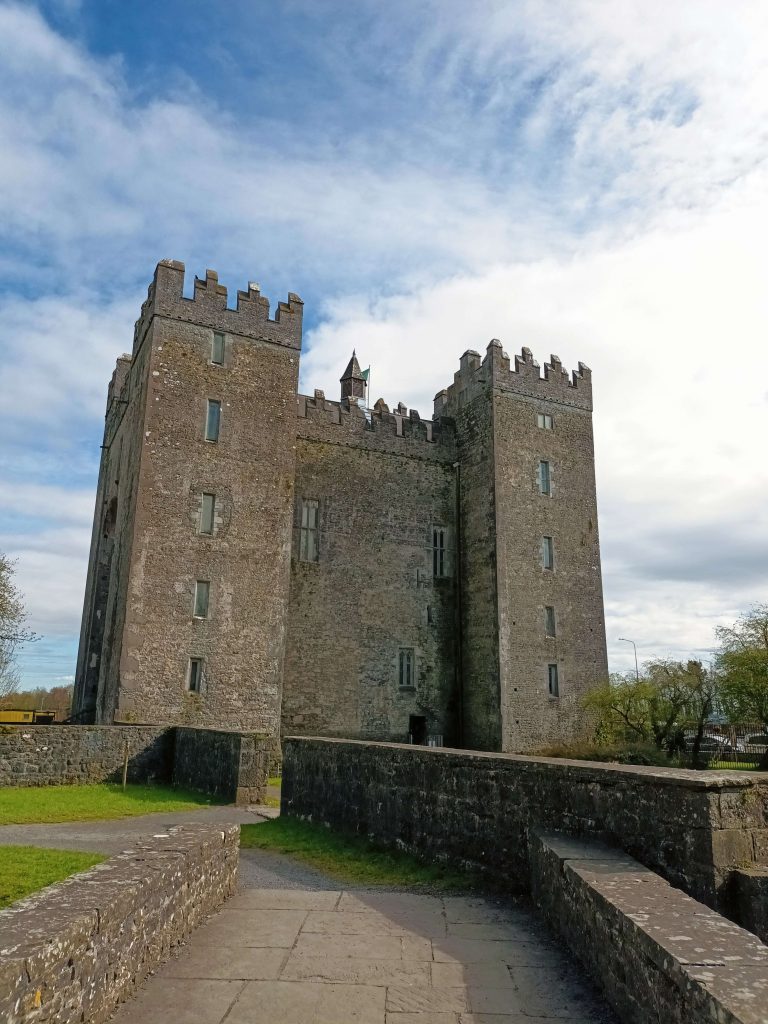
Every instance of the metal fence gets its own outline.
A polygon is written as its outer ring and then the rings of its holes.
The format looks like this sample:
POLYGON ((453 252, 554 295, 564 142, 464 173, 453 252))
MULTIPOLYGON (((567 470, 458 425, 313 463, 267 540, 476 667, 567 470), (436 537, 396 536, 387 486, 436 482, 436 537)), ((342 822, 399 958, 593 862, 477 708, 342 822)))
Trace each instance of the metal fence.
MULTIPOLYGON (((736 725, 706 724, 699 749, 700 755, 700 766, 710 768, 755 768, 766 763, 768 751, 768 727, 757 723, 743 723, 736 725)), ((696 731, 688 728, 684 734, 686 756, 692 756, 696 731)))

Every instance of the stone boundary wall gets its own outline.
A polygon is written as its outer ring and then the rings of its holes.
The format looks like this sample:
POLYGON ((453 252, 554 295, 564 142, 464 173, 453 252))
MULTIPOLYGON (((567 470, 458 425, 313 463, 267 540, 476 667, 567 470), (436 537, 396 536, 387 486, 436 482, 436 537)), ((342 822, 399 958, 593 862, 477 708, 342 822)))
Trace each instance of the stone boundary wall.
POLYGON ((55 724, 34 726, 0 726, 0 786, 40 786, 70 784, 89 784, 121 780, 126 746, 129 754, 128 780, 132 782, 169 782, 171 778, 174 746, 172 729, 161 726, 88 726, 55 724))
POLYGON ((768 866, 738 869, 733 874, 734 897, 736 908, 736 919, 746 928, 761 938, 763 942, 768 943, 768 866))
POLYGON ((0 912, 0 1019, 9 1024, 46 1021, 50 1024, 73 1024, 77 1021, 102 1024, 156 966, 235 890, 239 847, 239 826, 190 825, 171 829, 83 873, 48 888, 0 912))
POLYGON ((243 805, 259 802, 264 798, 269 770, 275 756, 275 740, 244 733, 177 727, 175 731, 175 749, 173 775, 174 784, 190 789, 208 793, 225 801, 243 805))
POLYGON ((713 1024, 765 1024, 768 1020, 768 948, 751 934, 681 892, 625 854, 601 845, 555 834, 532 834, 530 843, 531 885, 534 898, 549 925, 562 937, 601 988, 624 1024, 713 1024))
POLYGON ((263 799, 269 772, 279 760, 278 740, 253 734, 181 727, 129 725, 91 726, 72 725, 20 726, 0 726, 0 786, 33 786, 90 784, 121 781, 126 745, 129 753, 128 780, 135 783, 170 783, 208 794, 225 802, 250 803, 263 799))
POLYGON ((281 813, 353 830, 428 858, 492 872, 518 891, 529 888, 529 834, 532 827, 555 829, 578 835, 591 835, 619 847, 697 899, 726 912, 735 913, 729 877, 737 867, 768 861, 768 773, 716 773, 595 763, 346 740, 294 737, 285 739, 281 813))

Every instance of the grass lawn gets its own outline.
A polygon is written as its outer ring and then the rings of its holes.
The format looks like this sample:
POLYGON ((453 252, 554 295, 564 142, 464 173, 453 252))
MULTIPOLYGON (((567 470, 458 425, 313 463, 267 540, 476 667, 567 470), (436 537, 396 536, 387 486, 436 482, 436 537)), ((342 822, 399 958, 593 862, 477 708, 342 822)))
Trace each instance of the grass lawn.
POLYGON ((708 766, 710 770, 724 770, 747 771, 759 771, 760 769, 758 763, 741 763, 727 762, 713 762, 708 766))
POLYGON ((241 826, 241 848, 256 848, 286 854, 310 866, 326 872, 342 881, 365 886, 383 885, 430 889, 470 889, 476 880, 471 875, 435 865, 427 865, 407 854, 383 850, 363 838, 338 833, 324 827, 288 818, 278 818, 261 824, 241 826))
POLYGON ((280 792, 282 780, 281 776, 268 777, 267 784, 267 793, 262 802, 265 806, 276 808, 280 808, 280 792))
POLYGON ((97 784, 99 785, 0 788, 0 824, 46 823, 120 818, 159 812, 191 810, 218 802, 204 795, 164 786, 128 785, 124 792, 120 784, 97 784))
POLYGON ((48 849, 24 846, 0 846, 0 908, 6 907, 25 896, 73 874, 85 870, 107 858, 98 854, 48 849))

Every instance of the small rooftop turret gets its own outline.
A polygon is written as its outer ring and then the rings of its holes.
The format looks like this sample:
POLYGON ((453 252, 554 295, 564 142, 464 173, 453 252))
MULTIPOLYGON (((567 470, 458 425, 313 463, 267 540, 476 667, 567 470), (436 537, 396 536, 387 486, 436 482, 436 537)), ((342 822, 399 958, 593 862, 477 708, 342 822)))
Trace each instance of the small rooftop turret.
POLYGON ((365 398, 366 377, 362 374, 354 349, 349 363, 340 380, 341 386, 341 400, 355 400, 365 398))

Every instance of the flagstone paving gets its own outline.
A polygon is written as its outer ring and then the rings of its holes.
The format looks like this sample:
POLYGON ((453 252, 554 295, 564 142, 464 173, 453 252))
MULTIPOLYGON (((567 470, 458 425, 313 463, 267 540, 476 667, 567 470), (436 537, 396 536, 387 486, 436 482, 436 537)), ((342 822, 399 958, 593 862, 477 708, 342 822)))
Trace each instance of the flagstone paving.
POLYGON ((140 992, 113 1015, 112 1024, 305 1024, 615 1024, 615 1020, 573 963, 554 945, 527 904, 501 903, 474 897, 426 895, 376 890, 341 891, 329 878, 276 855, 248 849, 241 854, 241 890, 144 984, 140 992))
MULTIPOLYGON (((111 1024, 574 1024, 617 1024, 577 966, 555 944, 526 903, 384 890, 347 890, 328 876, 281 855, 245 848, 240 855, 239 892, 191 937, 111 1018, 111 1024)), ((189 821, 261 821, 278 813, 270 808, 214 808, 112 821, 0 827, 0 842, 117 852, 150 831, 189 821)))

